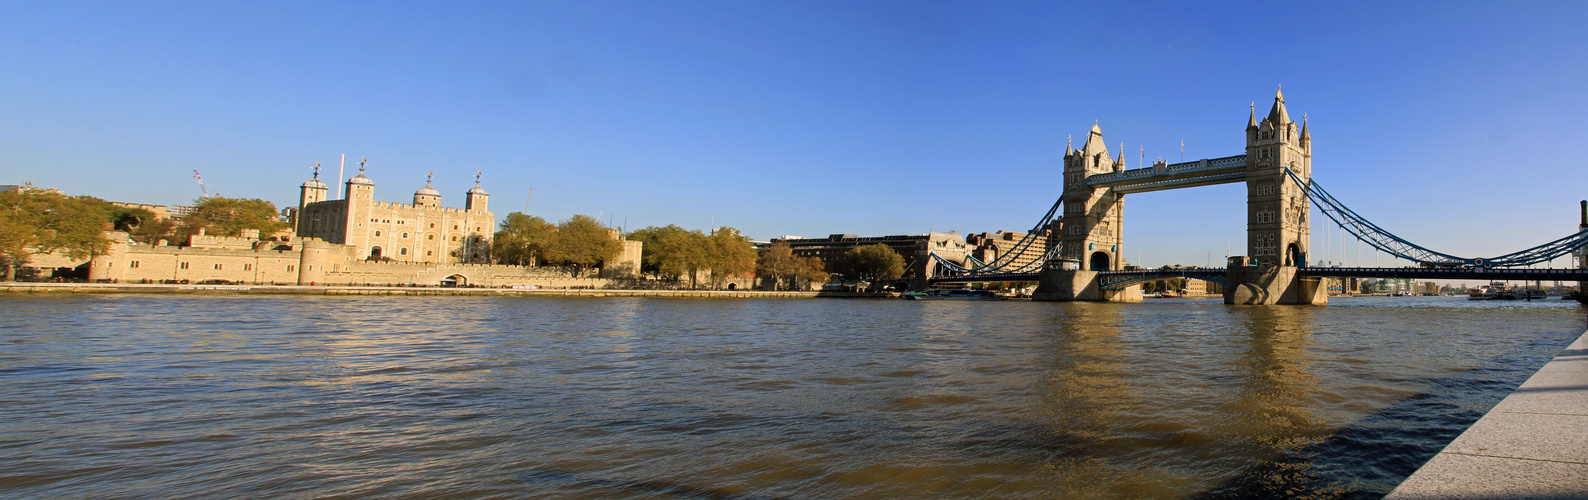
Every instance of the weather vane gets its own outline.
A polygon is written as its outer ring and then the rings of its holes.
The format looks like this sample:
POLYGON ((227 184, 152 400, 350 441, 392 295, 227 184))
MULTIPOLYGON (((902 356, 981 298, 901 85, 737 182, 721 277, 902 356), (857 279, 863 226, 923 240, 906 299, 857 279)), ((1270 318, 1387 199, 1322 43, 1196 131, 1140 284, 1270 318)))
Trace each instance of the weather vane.
POLYGON ((316 179, 318 178, 318 174, 320 169, 320 162, 316 161, 314 164, 314 171, 313 178, 316 179))
POLYGON ((431 185, 431 181, 433 176, 433 171, 427 171, 427 186, 431 185))
POLYGON ((360 174, 364 174, 365 166, 367 162, 367 157, 361 157, 361 159, 359 163, 360 167, 360 174))
POLYGON ((480 183, 480 179, 482 172, 481 170, 477 170, 476 175, 476 186, 478 187, 480 183))

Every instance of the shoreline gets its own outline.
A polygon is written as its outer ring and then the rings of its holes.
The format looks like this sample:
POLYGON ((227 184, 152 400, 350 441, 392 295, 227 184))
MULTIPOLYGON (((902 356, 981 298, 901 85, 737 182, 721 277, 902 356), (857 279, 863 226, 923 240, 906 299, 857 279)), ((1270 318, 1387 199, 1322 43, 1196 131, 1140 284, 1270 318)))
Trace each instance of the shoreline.
POLYGON ((667 290, 569 289, 404 287, 365 286, 241 285, 112 284, 96 283, 13 283, 0 283, 0 294, 118 294, 131 293, 154 294, 257 294, 280 295, 392 295, 415 296, 569 296, 592 297, 664 297, 687 298, 897 298, 900 294, 892 292, 827 292, 724 290, 667 290))

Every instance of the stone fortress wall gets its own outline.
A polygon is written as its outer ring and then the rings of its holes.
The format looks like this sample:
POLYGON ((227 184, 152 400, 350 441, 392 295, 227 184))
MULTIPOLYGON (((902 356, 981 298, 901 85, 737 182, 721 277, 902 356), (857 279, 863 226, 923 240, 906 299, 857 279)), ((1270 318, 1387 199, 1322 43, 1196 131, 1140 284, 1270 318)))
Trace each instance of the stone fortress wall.
POLYGON ((467 208, 440 207, 440 194, 428 185, 416 192, 413 204, 373 201, 373 183, 362 171, 348 182, 344 199, 324 200, 329 188, 315 177, 302 186, 300 202, 292 221, 296 234, 261 241, 258 231, 246 231, 236 237, 194 234, 186 246, 150 245, 134 241, 124 232, 110 232, 113 244, 109 250, 88 263, 90 280, 126 283, 189 283, 220 282, 247 284, 449 286, 592 288, 606 287, 610 280, 634 279, 639 270, 643 243, 624 239, 618 231, 610 230, 611 237, 624 243, 619 257, 594 276, 576 277, 561 267, 487 265, 490 237, 496 230, 494 215, 486 210, 488 195, 477 185, 467 193, 467 208))

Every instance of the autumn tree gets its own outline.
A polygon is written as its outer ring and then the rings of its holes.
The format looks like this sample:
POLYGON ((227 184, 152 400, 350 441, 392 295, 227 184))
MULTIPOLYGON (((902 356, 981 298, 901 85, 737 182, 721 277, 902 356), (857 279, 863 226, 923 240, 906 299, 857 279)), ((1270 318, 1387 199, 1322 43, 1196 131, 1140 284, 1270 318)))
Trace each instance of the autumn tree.
POLYGON ((273 203, 262 199, 232 198, 213 196, 196 200, 193 210, 183 219, 182 227, 177 229, 176 236, 183 237, 198 233, 198 229, 204 229, 207 234, 222 236, 239 236, 244 229, 258 229, 261 240, 290 226, 281 220, 273 203))
POLYGON ((558 223, 553 244, 548 247, 544 259, 548 261, 576 268, 577 274, 582 276, 589 267, 600 265, 615 260, 622 252, 622 243, 613 236, 613 231, 605 227, 596 218, 586 215, 576 215, 558 223))
POLYGON ((558 228, 540 217, 514 212, 508 214, 501 228, 494 236, 491 243, 493 253, 498 263, 521 265, 536 265, 550 254, 552 246, 556 244, 558 228))
POLYGON ((787 242, 777 241, 760 253, 757 263, 756 274, 770 278, 773 285, 773 291, 778 290, 782 279, 786 277, 792 277, 796 275, 802 265, 801 259, 793 255, 791 246, 787 242))
POLYGON ((0 193, 0 258, 5 266, 4 281, 13 281, 18 267, 25 264, 31 255, 49 253, 59 251, 74 259, 91 258, 106 252, 111 242, 103 233, 109 226, 110 213, 108 203, 93 197, 83 196, 68 197, 52 190, 21 188, 0 193))
POLYGON ((825 283, 831 278, 826 271, 822 260, 814 256, 798 257, 798 266, 795 271, 795 278, 796 282, 803 281, 809 283, 825 283))

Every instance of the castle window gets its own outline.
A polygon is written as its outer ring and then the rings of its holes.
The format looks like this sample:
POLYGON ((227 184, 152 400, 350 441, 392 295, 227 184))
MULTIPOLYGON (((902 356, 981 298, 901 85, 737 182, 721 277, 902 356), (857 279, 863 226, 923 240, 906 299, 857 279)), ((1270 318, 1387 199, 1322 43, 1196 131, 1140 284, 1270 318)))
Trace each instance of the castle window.
POLYGON ((289 272, 293 272, 294 270, 294 266, 289 264, 289 265, 286 266, 286 271, 289 272))
POLYGON ((433 229, 435 227, 435 223, 430 223, 429 226, 429 228, 433 229))
POLYGON ((248 271, 250 271, 252 267, 251 264, 244 264, 243 270, 248 271))
POLYGON ((434 236, 433 234, 431 235, 427 235, 427 239, 430 240, 434 240, 434 236))
POLYGON ((407 232, 403 232, 401 237, 405 239, 408 238, 409 234, 407 232))
POLYGON ((381 231, 378 230, 374 232, 374 236, 378 237, 381 236, 381 231))
POLYGON ((220 270, 224 267, 223 266, 222 264, 215 264, 213 269, 220 270))
POLYGON ((456 230, 460 229, 458 225, 454 225, 453 229, 456 230))
POLYGON ((454 234, 451 238, 451 241, 455 242, 458 241, 458 237, 455 235, 454 234))
POLYGON ((139 266, 139 261, 131 261, 129 267, 132 268, 138 268, 139 266))
POLYGON ((425 254, 427 257, 432 255, 432 251, 427 250, 425 253, 425 254))
POLYGON ((182 262, 180 263, 179 264, 179 269, 188 269, 190 263, 186 262, 182 262))
POLYGON ((399 253, 399 255, 407 255, 407 249, 405 248, 400 248, 399 253))

